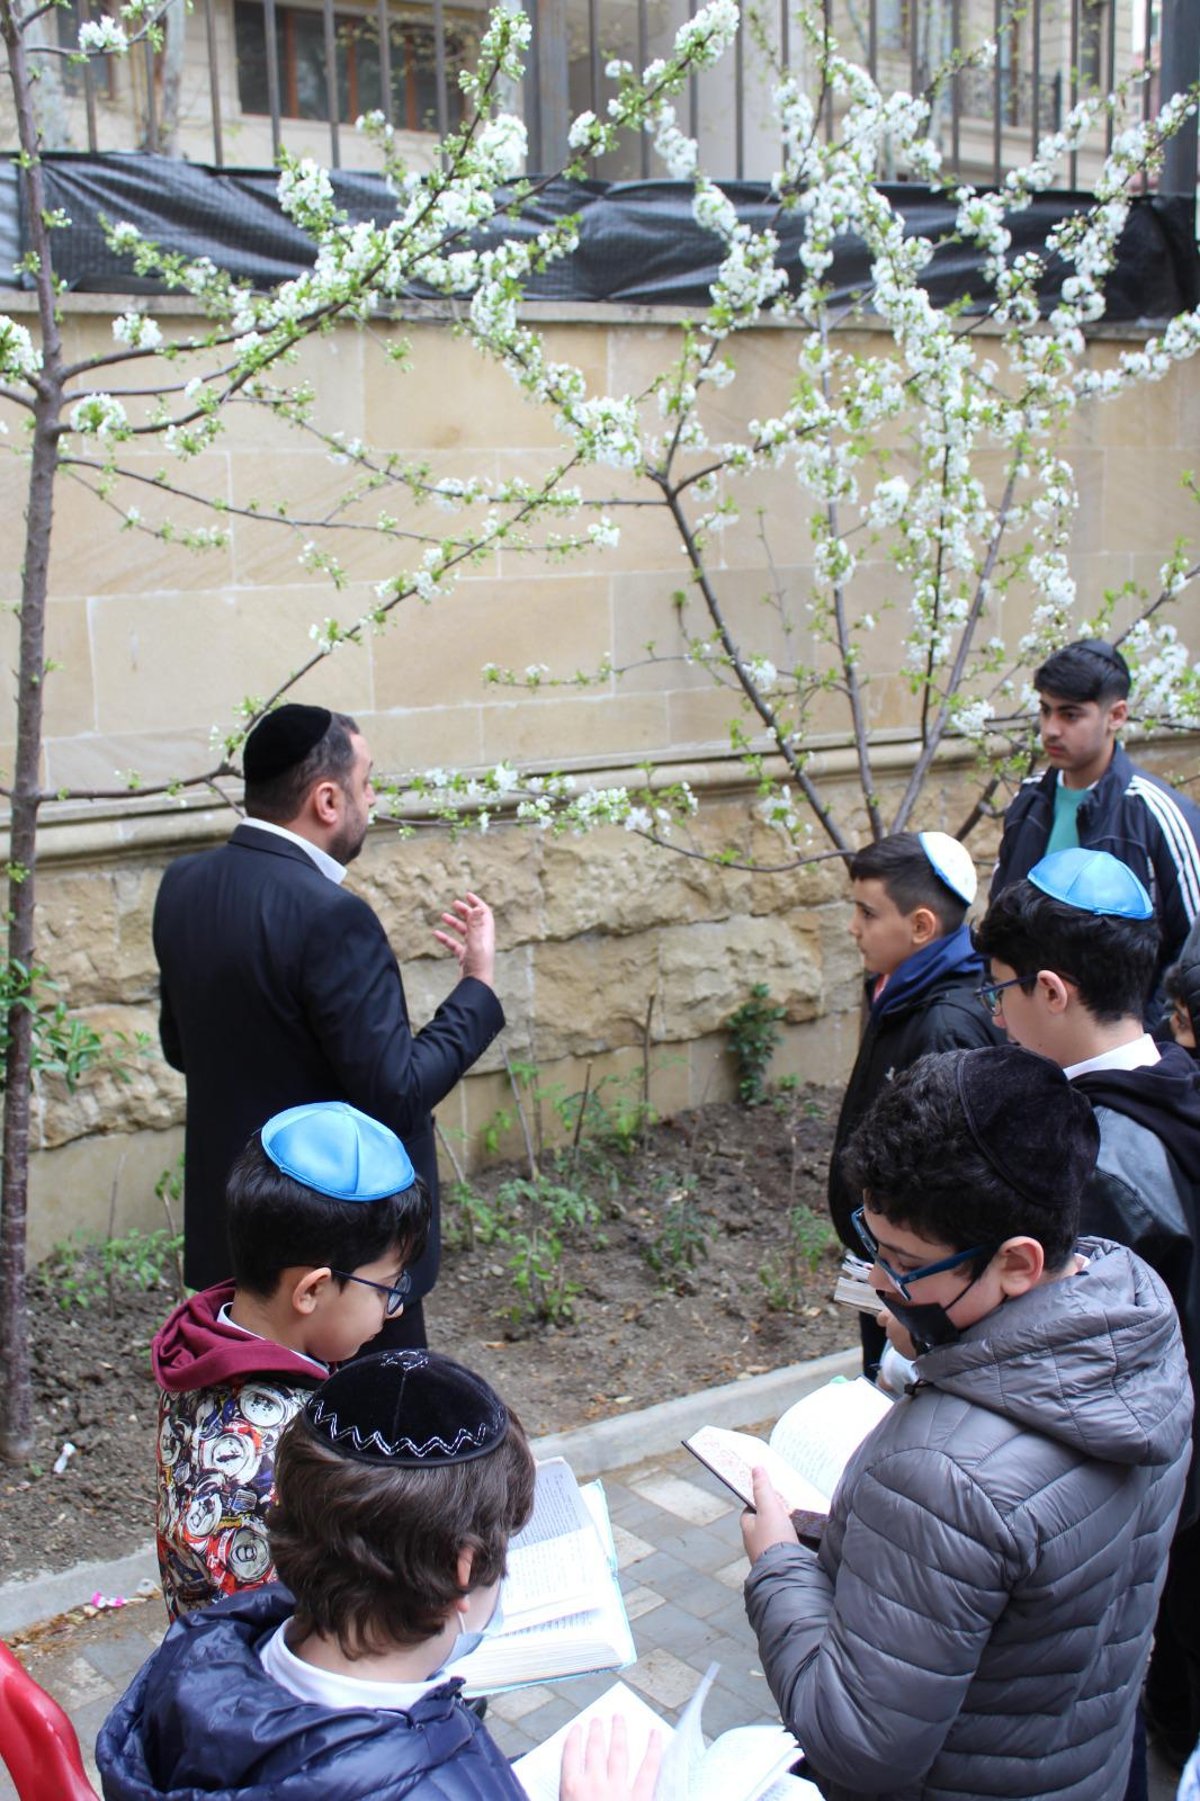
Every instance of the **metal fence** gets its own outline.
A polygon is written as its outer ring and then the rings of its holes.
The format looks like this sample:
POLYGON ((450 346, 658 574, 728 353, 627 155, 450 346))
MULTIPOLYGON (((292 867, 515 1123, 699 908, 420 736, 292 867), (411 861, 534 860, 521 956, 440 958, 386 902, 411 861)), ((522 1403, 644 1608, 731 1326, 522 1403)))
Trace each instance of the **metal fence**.
MULTIPOLYGON (((824 0, 826 25, 882 85, 922 91, 947 63, 962 65, 940 87, 932 122, 950 171, 998 184, 1082 95, 1125 83, 1143 112, 1200 77, 1200 0, 1021 0, 836 0, 824 0), (990 68, 970 63, 970 52, 991 35, 1000 49, 990 68)), ((192 104, 186 154, 222 165, 227 159, 226 118, 235 93, 239 120, 254 118, 272 155, 303 127, 320 127, 334 168, 343 161, 344 130, 361 111, 377 108, 399 129, 443 135, 459 118, 458 70, 472 59, 482 14, 436 0, 205 0, 198 0, 198 19, 186 41, 192 104)), ((565 160, 569 119, 585 107, 602 114, 610 89, 603 70, 612 55, 641 66, 667 46, 697 0, 523 0, 533 19, 533 44, 523 95, 532 169, 551 170, 565 160)), ((761 178, 772 172, 777 150, 766 97, 769 80, 782 67, 806 77, 813 61, 784 0, 766 0, 754 34, 744 27, 723 66, 690 81, 680 120, 700 142, 703 165, 721 178, 761 178)), ((65 140, 90 147, 179 151, 183 0, 174 0, 164 50, 137 45, 134 65, 68 67, 64 99, 77 121, 65 140), (126 142, 112 143, 114 115, 126 122, 126 142)), ((1194 122, 1172 145, 1162 186, 1169 193, 1195 193, 1197 142, 1194 122)), ((597 175, 633 179, 661 174, 648 137, 595 165, 597 175)), ((1070 186, 1087 186, 1114 134, 1111 115, 1069 163, 1070 186)), ((72 44, 82 20, 98 15, 104 0, 77 0, 56 12, 61 44, 72 44)), ((832 101, 823 98, 821 124, 830 135, 836 124, 832 101)))

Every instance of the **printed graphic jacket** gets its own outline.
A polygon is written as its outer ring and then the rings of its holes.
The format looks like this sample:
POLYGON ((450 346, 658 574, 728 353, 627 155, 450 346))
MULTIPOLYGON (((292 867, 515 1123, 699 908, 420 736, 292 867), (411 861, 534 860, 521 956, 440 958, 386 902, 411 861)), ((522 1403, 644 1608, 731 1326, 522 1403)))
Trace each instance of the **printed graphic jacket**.
POLYGON ((746 1604, 771 1689, 829 1801, 871 1796, 896 1801, 1123 1801, 1136 1706, 1190 1452, 1191 1392, 1174 1308, 1160 1278, 1123 1245, 1084 1239, 1085 1269, 1016 1298, 917 1361, 918 1381, 855 1452, 840 1481, 818 1555, 797 1544, 774 1545, 755 1561, 746 1582, 746 1604))
MULTIPOLYGON (((1118 743, 1108 769, 1082 801, 1076 818, 1080 845, 1109 852, 1134 870, 1152 895, 1163 940, 1155 984, 1159 985, 1163 969, 1177 956, 1193 920, 1200 914, 1200 808, 1133 762, 1118 743)), ((1023 783, 1006 811, 1003 835, 990 891, 993 897, 1026 875, 1045 853, 1052 825, 1058 770, 1052 769, 1023 783)))
POLYGON ((234 1297, 232 1282, 198 1292, 172 1313, 152 1343, 152 1366, 160 1391, 157 1455, 157 1545, 164 1599, 171 1618, 237 1591, 271 1581, 274 1577, 264 1519, 273 1494, 275 1448, 281 1432, 327 1373, 317 1362, 219 1320, 220 1309, 234 1297))
POLYGON ((263 1669, 258 1650, 292 1611, 292 1597, 282 1585, 276 1584, 178 1620, 102 1727, 95 1751, 106 1801, 226 1801, 235 1796, 251 1801, 522 1801, 524 1791, 481 1721, 462 1703, 457 1679, 429 1691, 407 1710, 337 1709, 299 1699, 278 1685, 263 1669))

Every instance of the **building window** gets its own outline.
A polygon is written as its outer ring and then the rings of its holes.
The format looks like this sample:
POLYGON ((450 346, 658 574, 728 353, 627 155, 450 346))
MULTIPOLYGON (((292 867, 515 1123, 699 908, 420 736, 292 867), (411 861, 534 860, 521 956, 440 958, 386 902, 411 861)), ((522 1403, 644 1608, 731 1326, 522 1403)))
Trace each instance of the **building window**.
MULTIPOLYGON (((281 114, 285 117, 328 122, 324 13, 314 9, 277 5, 275 12, 281 114)), ((427 20, 392 16, 389 32, 392 121, 398 128, 423 131, 437 130, 436 54, 434 32, 427 20)), ((338 13, 334 15, 338 122, 352 123, 365 112, 384 110, 377 15, 338 13)), ((257 0, 236 0, 235 13, 239 99, 243 113, 266 114, 269 110, 264 10, 257 0)), ((456 76, 469 62, 474 43, 467 30, 455 23, 444 31, 448 125, 453 129, 462 122, 463 98, 456 76)))

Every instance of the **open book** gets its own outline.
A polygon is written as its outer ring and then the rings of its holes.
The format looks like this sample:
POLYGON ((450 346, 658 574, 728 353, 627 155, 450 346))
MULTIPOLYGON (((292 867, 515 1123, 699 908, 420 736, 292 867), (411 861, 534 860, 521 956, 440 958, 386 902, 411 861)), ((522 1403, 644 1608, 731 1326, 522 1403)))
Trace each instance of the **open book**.
POLYGON ((843 1258, 832 1298, 836 1302, 858 1309, 875 1317, 885 1304, 872 1287, 870 1277, 874 1265, 847 1250, 843 1258))
POLYGON ((635 1650, 616 1573, 617 1561, 603 1490, 598 1481, 581 1488, 564 1459, 552 1459, 537 1465, 534 1511, 528 1524, 511 1540, 500 1598, 501 1626, 468 1655, 447 1665, 447 1674, 463 1677, 468 1696, 598 1671, 621 1669, 635 1660, 635 1650))
POLYGON ((751 1434, 717 1427, 702 1427, 683 1444, 747 1505, 753 1506, 752 1469, 760 1464, 788 1506, 800 1533, 817 1535, 823 1528, 837 1483, 853 1452, 890 1410, 892 1400, 864 1378, 835 1380, 798 1401, 778 1420, 767 1443, 751 1434))
POLYGON ((571 1726, 599 1718, 608 1725, 617 1714, 626 1722, 631 1770, 637 1771, 652 1732, 660 1732, 666 1743, 653 1801, 820 1801, 815 1785, 787 1773, 801 1754, 792 1735, 778 1725, 755 1725, 731 1729, 706 1747, 701 1726, 702 1705, 715 1673, 715 1667, 704 1677, 673 1730, 632 1690, 619 1681, 572 1722, 513 1764, 514 1773, 531 1801, 557 1801, 563 1748, 571 1726))

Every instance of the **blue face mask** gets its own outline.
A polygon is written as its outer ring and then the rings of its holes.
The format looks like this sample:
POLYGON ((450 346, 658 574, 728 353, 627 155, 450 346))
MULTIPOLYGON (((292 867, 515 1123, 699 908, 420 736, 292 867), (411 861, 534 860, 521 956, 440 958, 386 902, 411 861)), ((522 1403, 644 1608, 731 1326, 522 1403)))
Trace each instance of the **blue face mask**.
POLYGON ((486 1637, 493 1636, 501 1630, 503 1625, 503 1610, 501 1600, 501 1588, 498 1587, 492 1612, 488 1620, 482 1628, 471 1630, 464 1629, 461 1624, 462 1616, 458 1615, 459 1623, 459 1632, 449 1662, 456 1664, 476 1650, 486 1637))

